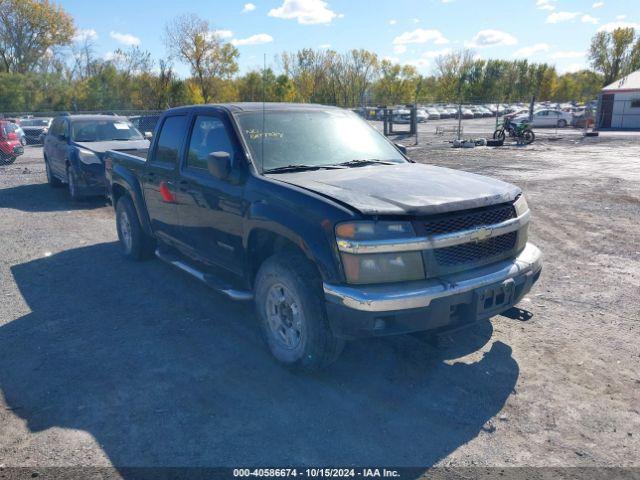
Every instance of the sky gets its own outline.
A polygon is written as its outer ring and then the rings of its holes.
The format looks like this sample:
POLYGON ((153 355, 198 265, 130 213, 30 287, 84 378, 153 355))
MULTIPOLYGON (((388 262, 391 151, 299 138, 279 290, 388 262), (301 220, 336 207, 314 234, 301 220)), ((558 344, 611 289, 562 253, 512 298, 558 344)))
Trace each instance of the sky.
MULTIPOLYGON (((640 0, 302 0, 188 0, 111 0, 107 1, 59 0, 59 4, 74 17, 78 31, 77 38, 91 38, 97 55, 106 58, 116 49, 136 45, 151 52, 155 59, 166 58, 167 52, 161 37, 166 23, 180 14, 193 13, 209 21, 211 28, 219 37, 236 45, 240 53, 239 64, 241 73, 262 68, 265 53, 268 65, 277 67, 274 58, 284 51, 295 51, 302 48, 329 48, 342 52, 355 48, 364 48, 399 63, 415 65, 422 74, 432 73, 437 55, 464 48, 471 48, 479 58, 525 59, 555 64, 559 72, 575 71, 587 66, 586 52, 592 36, 599 30, 610 30, 618 26, 632 26, 640 30, 640 0)), ((174 62, 175 70, 184 77, 189 73, 187 66, 174 62)))

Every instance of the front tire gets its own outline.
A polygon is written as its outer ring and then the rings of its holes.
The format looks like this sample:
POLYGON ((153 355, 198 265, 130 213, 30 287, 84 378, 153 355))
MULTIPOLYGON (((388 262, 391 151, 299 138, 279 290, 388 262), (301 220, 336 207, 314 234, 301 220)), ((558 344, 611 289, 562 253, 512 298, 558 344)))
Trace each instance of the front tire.
POLYGON ((116 206, 116 222, 117 232, 121 247, 125 256, 132 260, 139 261, 151 258, 155 251, 156 243, 154 239, 145 233, 140 224, 136 210, 130 197, 125 195, 118 200, 116 206))
POLYGON ((266 340, 272 354, 281 363, 290 368, 307 371, 316 371, 329 365, 337 359, 344 346, 344 340, 335 337, 329 326, 322 294, 322 284, 314 265, 300 253, 283 252, 272 256, 263 263, 256 277, 255 288, 255 301, 257 313, 266 340))
POLYGON ((61 186, 61 183, 59 179, 52 173, 48 159, 47 159, 45 155, 44 159, 46 175, 48 184, 53 188, 57 188, 61 186))
POLYGON ((82 198, 78 190, 77 177, 74 171, 72 166, 68 165, 67 168, 67 186, 69 195, 73 201, 77 201, 82 198))
POLYGON ((526 129, 523 133, 524 143, 528 145, 534 142, 535 138, 535 135, 533 131, 529 129, 526 129))
POLYGON ((559 120, 558 120, 557 124, 558 128, 565 128, 567 125, 567 121, 563 119, 559 120))
POLYGON ((495 131, 493 135, 493 139, 498 140, 503 140, 504 142, 505 137, 505 133, 504 129, 499 129, 495 131))

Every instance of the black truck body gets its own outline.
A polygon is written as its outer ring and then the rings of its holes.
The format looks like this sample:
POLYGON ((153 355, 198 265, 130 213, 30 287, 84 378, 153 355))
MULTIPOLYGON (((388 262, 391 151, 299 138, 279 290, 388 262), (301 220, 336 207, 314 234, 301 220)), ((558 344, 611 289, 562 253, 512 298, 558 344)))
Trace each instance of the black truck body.
MULTIPOLYGON (((181 107, 167 111, 159 121, 146 159, 113 150, 104 155, 109 196, 118 214, 118 231, 126 254, 138 258, 153 253, 235 299, 254 299, 273 354, 286 364, 312 368, 329 363, 339 352, 343 338, 455 329, 502 312, 517 303, 538 279, 542 267, 540 251, 526 241, 530 211, 519 188, 501 181, 464 172, 413 163, 377 132, 370 133, 336 107, 282 104, 235 104, 181 107), (391 158, 304 166, 302 157, 293 164, 268 169, 264 167, 265 157, 277 162, 278 154, 265 155, 265 145, 286 157, 288 142, 299 147, 299 141, 286 130, 287 120, 295 117, 294 131, 302 121, 314 122, 320 116, 345 122, 369 142, 382 142, 378 148, 391 158), (262 129, 249 128, 250 118, 259 124, 262 115, 262 129)), ((332 150, 327 139, 308 148, 332 150)))

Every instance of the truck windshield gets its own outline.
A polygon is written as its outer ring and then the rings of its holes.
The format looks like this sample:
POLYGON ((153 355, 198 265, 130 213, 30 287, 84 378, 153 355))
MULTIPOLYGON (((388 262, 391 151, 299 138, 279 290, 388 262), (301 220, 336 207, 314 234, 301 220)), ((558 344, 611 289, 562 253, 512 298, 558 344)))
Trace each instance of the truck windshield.
POLYGON ((243 136, 250 149, 257 168, 262 172, 292 165, 316 167, 343 164, 356 160, 372 160, 397 163, 407 162, 396 148, 379 133, 353 113, 345 110, 332 109, 299 111, 287 110, 266 110, 263 117, 263 111, 242 112, 236 115, 243 136))
POLYGON ((107 120, 89 120, 73 121, 71 129, 71 136, 73 141, 80 142, 93 142, 123 140, 141 140, 145 137, 127 120, 123 119, 109 119, 107 120))

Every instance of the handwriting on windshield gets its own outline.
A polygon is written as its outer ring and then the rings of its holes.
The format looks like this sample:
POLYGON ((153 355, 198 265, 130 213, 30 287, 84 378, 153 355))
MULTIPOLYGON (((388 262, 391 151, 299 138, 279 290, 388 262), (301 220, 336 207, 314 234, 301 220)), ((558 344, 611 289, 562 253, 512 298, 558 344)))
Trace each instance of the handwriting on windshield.
POLYGON ((284 137, 284 134, 281 132, 263 132, 260 130, 254 129, 250 129, 245 131, 249 136, 250 140, 254 140, 262 138, 275 138, 280 139, 284 137))

